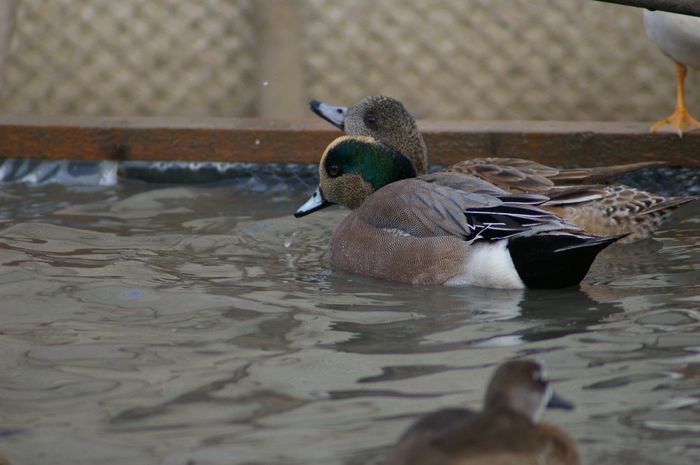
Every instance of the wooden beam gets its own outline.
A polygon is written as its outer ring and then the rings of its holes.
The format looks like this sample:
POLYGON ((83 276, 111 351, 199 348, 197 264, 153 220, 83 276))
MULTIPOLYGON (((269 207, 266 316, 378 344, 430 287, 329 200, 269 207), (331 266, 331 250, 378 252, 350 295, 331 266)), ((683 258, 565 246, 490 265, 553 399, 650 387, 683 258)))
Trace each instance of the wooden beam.
MULTIPOLYGON (((226 118, 189 120, 183 119, 141 118, 119 119, 112 118, 44 117, 22 117, 0 116, 0 158, 34 158, 83 160, 208 161, 262 163, 317 163, 326 145, 342 133, 321 120, 295 121, 288 122, 254 119, 226 118)), ((676 166, 700 166, 700 132, 688 133, 681 138, 674 134, 650 134, 646 123, 538 122, 499 121, 495 122, 439 121, 423 121, 418 124, 424 133, 431 163, 446 164, 473 157, 520 157, 556 165, 596 166, 652 160, 662 160, 676 166)))
POLYGON ((591 122, 502 121, 498 122, 426 122, 421 126, 429 152, 431 163, 452 163, 468 157, 516 157, 530 159, 546 164, 557 165, 596 166, 658 160, 667 162, 670 166, 700 166, 700 131, 686 134, 682 138, 674 133, 649 133, 649 123, 607 122, 591 122), (445 161, 441 161, 441 152, 445 152, 445 161))

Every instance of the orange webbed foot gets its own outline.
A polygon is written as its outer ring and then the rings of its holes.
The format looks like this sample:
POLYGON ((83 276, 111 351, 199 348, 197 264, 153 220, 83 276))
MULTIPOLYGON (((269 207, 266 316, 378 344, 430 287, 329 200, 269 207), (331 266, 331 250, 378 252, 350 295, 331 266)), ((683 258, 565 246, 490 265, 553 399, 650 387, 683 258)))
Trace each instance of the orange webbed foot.
POLYGON ((700 129, 700 122, 686 111, 679 111, 677 110, 667 118, 654 124, 650 128, 651 132, 675 132, 680 137, 682 137, 684 133, 700 129))

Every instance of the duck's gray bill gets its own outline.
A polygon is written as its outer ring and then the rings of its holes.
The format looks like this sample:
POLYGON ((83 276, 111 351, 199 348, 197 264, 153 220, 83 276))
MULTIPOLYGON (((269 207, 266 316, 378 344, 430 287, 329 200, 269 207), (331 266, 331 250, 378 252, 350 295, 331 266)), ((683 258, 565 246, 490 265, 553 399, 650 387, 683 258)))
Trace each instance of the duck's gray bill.
POLYGON ((332 203, 326 200, 323 196, 321 191, 319 187, 305 203, 295 212, 294 216, 297 218, 307 215, 316 211, 332 205, 332 203))
POLYGON ((548 408, 560 409, 569 410, 573 410, 575 407, 573 403, 559 396, 553 392, 546 406, 548 408))
POLYGON ((316 114, 341 130, 344 130, 344 121, 347 114, 347 107, 337 106, 330 105, 316 100, 311 100, 309 103, 310 109, 316 114))

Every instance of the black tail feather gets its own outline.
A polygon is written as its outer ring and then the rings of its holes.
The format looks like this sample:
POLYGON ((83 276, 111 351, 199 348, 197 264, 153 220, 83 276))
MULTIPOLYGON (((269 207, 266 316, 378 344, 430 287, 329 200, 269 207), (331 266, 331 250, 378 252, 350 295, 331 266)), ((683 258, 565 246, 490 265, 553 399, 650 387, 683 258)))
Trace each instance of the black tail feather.
POLYGON ((600 251, 626 235, 615 236, 603 238, 592 236, 562 232, 552 232, 538 235, 516 237, 509 240, 508 245, 509 251, 517 272, 528 288, 564 288, 578 285, 587 274, 592 263, 600 251))

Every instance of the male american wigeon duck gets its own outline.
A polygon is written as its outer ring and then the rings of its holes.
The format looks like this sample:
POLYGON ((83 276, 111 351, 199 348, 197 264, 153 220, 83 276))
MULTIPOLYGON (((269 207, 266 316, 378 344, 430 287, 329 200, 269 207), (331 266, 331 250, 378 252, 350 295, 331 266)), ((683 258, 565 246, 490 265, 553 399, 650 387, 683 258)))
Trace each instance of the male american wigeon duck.
POLYGON ((656 131, 671 129, 681 136, 685 132, 700 129, 700 122, 691 115, 687 109, 685 101, 685 80, 689 67, 700 70, 700 18, 696 17, 660 11, 644 10, 644 23, 648 34, 662 51, 674 61, 676 66, 676 107, 674 113, 667 118, 652 125, 651 130, 656 131))
POLYGON ((330 240, 330 262, 334 268, 384 279, 414 284, 465 285, 498 288, 559 288, 577 285, 586 275, 593 260, 602 249, 621 237, 617 236, 603 238, 592 236, 537 206, 548 198, 537 194, 512 194, 473 176, 454 172, 429 174, 417 177, 415 167, 407 157, 393 147, 366 136, 343 136, 332 142, 322 156, 319 167, 320 185, 313 195, 294 215, 300 217, 332 204, 344 205, 354 211, 335 228, 330 240))
MULTIPOLYGON (((527 160, 515 158, 477 158, 465 160, 450 167, 445 170, 466 173, 479 177, 511 193, 539 193, 551 198, 541 207, 570 222, 592 235, 605 236, 628 234, 621 242, 630 242, 649 237, 670 214, 672 210, 695 199, 691 197, 665 197, 622 185, 597 185, 629 172, 661 163, 648 162, 593 168, 558 169, 527 160)), ((310 103, 311 109, 317 114, 350 135, 370 136, 397 149, 412 161, 418 175, 426 173, 428 165, 427 149, 414 118, 398 100, 384 96, 370 96, 349 107, 333 106, 316 100, 310 103)))
POLYGON ((540 418, 545 408, 573 409, 572 404, 554 394, 545 377, 543 368, 539 363, 527 360, 508 361, 499 366, 493 375, 486 392, 483 410, 479 412, 460 408, 439 410, 420 419, 405 432, 387 458, 386 465, 578 465, 580 461, 575 442, 566 432, 551 424, 540 422, 540 418))

